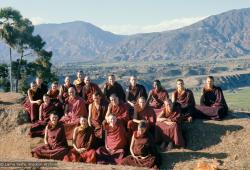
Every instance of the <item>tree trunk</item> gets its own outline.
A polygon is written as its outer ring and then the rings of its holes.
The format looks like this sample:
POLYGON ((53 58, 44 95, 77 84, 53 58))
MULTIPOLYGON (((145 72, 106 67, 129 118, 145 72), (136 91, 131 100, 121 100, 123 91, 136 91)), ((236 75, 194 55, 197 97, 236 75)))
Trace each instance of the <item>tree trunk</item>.
POLYGON ((16 92, 18 92, 19 79, 21 74, 20 75, 21 66, 22 66, 23 52, 24 52, 22 48, 21 53, 21 55, 17 68, 16 84, 16 92))
POLYGON ((9 79, 10 82, 10 92, 12 92, 13 88, 12 75, 12 50, 13 49, 9 48, 10 56, 10 70, 9 74, 10 78, 9 76, 10 80, 9 79))

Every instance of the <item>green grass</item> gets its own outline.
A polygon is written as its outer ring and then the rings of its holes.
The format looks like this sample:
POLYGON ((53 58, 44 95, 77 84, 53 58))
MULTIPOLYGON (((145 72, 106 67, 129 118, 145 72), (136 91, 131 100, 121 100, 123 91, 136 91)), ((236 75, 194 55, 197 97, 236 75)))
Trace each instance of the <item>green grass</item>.
MULTIPOLYGON (((227 103, 229 107, 230 110, 245 111, 250 111, 250 87, 246 87, 244 88, 236 89, 233 91, 231 91, 227 90, 223 92, 227 103)), ((194 92, 196 103, 199 104, 200 94, 199 92, 194 92)))

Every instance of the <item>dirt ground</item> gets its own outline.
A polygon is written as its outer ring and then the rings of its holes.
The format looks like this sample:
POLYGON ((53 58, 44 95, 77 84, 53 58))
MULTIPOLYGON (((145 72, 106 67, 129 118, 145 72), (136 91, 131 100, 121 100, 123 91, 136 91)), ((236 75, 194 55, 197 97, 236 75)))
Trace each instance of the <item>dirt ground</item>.
MULTIPOLYGON (((216 165, 217 169, 226 170, 246 170, 250 169, 250 113, 230 113, 228 117, 223 121, 201 120, 196 120, 190 124, 183 124, 183 130, 187 143, 187 147, 184 149, 175 149, 161 154, 162 158, 162 164, 161 169, 187 170, 192 169, 196 169, 197 163, 204 162, 210 165, 216 165)), ((36 138, 32 139, 27 135, 29 130, 30 125, 27 121, 26 114, 24 113, 20 102, 22 97, 20 94, 8 93, 0 93, 0 169, 6 169, 6 167, 1 167, 3 162, 9 161, 36 162, 44 163, 43 166, 49 161, 53 167, 34 168, 25 168, 28 169, 107 169, 139 169, 134 167, 130 167, 109 165, 98 165, 78 163, 66 163, 61 161, 39 160, 31 157, 30 153, 31 149, 43 143, 43 138, 36 138)), ((15 170, 19 168, 11 168, 15 170)), ((24 169, 23 167, 18 169, 24 169)))

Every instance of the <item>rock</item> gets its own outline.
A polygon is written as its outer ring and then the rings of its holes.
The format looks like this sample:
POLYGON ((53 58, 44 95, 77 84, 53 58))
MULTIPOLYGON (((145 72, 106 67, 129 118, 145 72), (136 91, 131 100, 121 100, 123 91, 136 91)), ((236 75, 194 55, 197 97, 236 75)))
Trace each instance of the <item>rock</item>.
POLYGON ((25 123, 29 123, 29 118, 27 112, 23 110, 22 110, 19 112, 18 113, 16 121, 18 125, 24 124, 25 123))

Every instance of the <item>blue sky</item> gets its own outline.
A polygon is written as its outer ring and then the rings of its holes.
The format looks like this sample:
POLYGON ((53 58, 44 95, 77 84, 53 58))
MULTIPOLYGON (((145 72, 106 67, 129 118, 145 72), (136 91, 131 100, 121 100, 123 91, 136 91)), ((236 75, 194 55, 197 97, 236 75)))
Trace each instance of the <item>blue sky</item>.
POLYGON ((0 7, 5 7, 10 6, 20 11, 22 15, 32 20, 34 24, 47 23, 60 23, 78 20, 89 22, 102 28, 109 31, 120 34, 131 34, 141 32, 149 32, 160 31, 179 28, 191 24, 208 16, 218 14, 233 9, 247 8, 250 7, 250 0, 0 0, 0 7))

